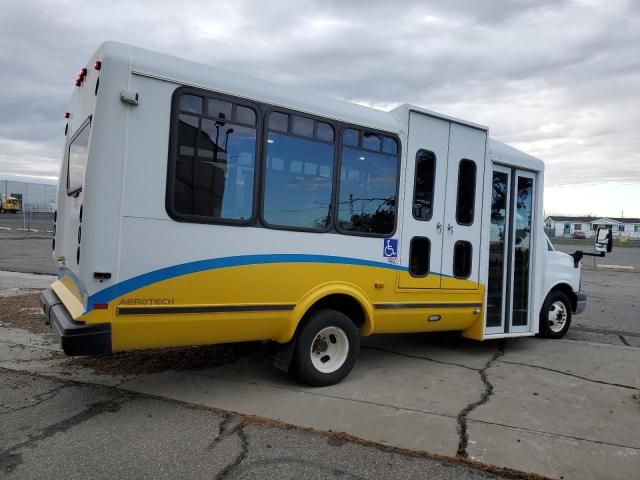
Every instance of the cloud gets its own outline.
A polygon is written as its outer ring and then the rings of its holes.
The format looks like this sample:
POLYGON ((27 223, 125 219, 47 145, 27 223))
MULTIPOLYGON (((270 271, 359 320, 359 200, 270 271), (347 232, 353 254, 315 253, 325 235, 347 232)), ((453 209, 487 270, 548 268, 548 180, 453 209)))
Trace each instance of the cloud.
POLYGON ((17 173, 51 176, 57 171, 63 144, 63 114, 78 69, 103 40, 117 40, 291 85, 302 86, 328 95, 386 109, 407 102, 490 126, 490 135, 545 160, 547 167, 546 182, 551 186, 591 183, 640 183, 640 137, 636 130, 640 122, 640 8, 634 0, 590 1, 527 0, 483 2, 460 0, 390 2, 374 1, 302 1, 293 3, 273 1, 158 1, 151 4, 101 0, 94 2, 5 1, 0 29, 0 174, 17 173))

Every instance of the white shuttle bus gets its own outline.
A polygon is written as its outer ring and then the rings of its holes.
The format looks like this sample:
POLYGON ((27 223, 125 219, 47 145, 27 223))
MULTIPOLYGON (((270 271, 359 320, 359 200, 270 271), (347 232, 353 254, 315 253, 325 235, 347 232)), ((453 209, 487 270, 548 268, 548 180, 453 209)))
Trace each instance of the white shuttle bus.
POLYGON ((67 118, 65 151, 60 171, 53 256, 59 267, 58 279, 41 296, 43 308, 67 355, 90 355, 133 349, 269 340, 276 346, 278 365, 309 385, 328 385, 344 379, 356 361, 361 337, 381 333, 456 331, 475 340, 537 335, 558 339, 566 333, 573 315, 585 309, 586 297, 580 290, 580 257, 555 252, 543 231, 544 162, 490 138, 486 127, 406 104, 387 112, 284 87, 123 44, 109 42, 102 45, 78 75, 67 118))

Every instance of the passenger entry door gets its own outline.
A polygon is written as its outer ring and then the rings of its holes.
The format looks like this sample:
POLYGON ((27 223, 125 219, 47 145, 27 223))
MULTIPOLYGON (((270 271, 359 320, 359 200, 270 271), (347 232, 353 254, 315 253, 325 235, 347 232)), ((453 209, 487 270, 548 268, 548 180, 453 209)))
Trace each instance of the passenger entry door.
POLYGON ((442 269, 442 288, 459 289, 479 289, 480 248, 482 209, 483 183, 487 135, 486 131, 452 122, 450 135, 446 187, 446 201, 443 228, 442 269))
POLYGON ((410 112, 404 205, 401 258, 401 265, 409 265, 409 271, 399 273, 398 288, 441 288, 442 239, 445 204, 448 148, 450 122, 415 112, 410 112))
POLYGON ((530 332, 532 316, 531 308, 532 248, 532 228, 536 221, 534 208, 535 202, 535 173, 501 166, 494 164, 492 173, 491 216, 489 254, 489 269, 487 299, 486 335, 530 332))

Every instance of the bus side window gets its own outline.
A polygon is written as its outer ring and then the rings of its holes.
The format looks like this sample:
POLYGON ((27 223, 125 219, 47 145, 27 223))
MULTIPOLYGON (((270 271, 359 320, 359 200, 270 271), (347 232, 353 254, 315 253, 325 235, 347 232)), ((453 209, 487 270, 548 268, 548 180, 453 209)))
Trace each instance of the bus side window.
POLYGON ((399 160, 398 156, 382 152, 380 137, 375 135, 364 135, 366 145, 378 151, 368 150, 364 147, 359 148, 348 146, 354 143, 357 136, 352 129, 346 129, 343 134, 343 145, 341 153, 341 167, 339 187, 339 199, 337 225, 339 231, 368 234, 387 235, 392 233, 395 229, 399 160))
POLYGON ((454 266, 453 270, 455 278, 465 279, 470 277, 472 266, 472 244, 467 241, 457 241, 454 246, 454 255, 453 262, 454 266))
POLYGON ((414 194, 413 209, 413 215, 415 219, 426 221, 432 219, 433 209, 435 171, 436 158, 433 152, 421 149, 416 152, 415 167, 414 194))
POLYGON ((256 154, 256 141, 255 112, 252 108, 239 106, 225 100, 207 98, 207 114, 203 113, 204 97, 184 93, 179 99, 179 109, 190 113, 177 113, 177 136, 176 147, 172 155, 174 181, 172 195, 172 214, 178 217, 205 222, 228 221, 246 224, 253 216, 253 200, 256 154))
POLYGON ((462 159, 459 164, 457 198, 456 215, 456 220, 459 225, 464 225, 469 226, 473 224, 474 220, 475 189, 476 181, 476 164, 472 160, 462 159))
POLYGON ((331 226, 331 202, 333 187, 334 153, 333 130, 330 125, 303 116, 293 115, 291 121, 285 120, 281 112, 271 112, 269 120, 269 130, 267 141, 262 214, 264 222, 269 226, 292 229, 301 229, 315 231, 325 231, 331 226))
POLYGON ((410 274, 414 277, 424 277, 429 274, 430 258, 430 240, 425 237, 413 237, 410 244, 410 257, 409 268, 410 274))

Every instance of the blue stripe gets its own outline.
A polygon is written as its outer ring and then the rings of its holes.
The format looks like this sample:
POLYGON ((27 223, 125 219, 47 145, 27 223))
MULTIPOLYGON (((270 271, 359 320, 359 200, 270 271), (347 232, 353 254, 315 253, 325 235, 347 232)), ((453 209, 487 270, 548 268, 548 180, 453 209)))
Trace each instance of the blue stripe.
POLYGON ((354 265, 383 268, 405 272, 408 268, 392 264, 346 257, 298 254, 266 254, 264 255, 252 255, 227 257, 196 261, 172 266, 143 274, 124 281, 100 291, 90 296, 88 300, 86 313, 92 310, 96 303, 107 303, 115 298, 152 284, 172 278, 193 273, 222 268, 250 265, 282 263, 322 263, 354 265))

